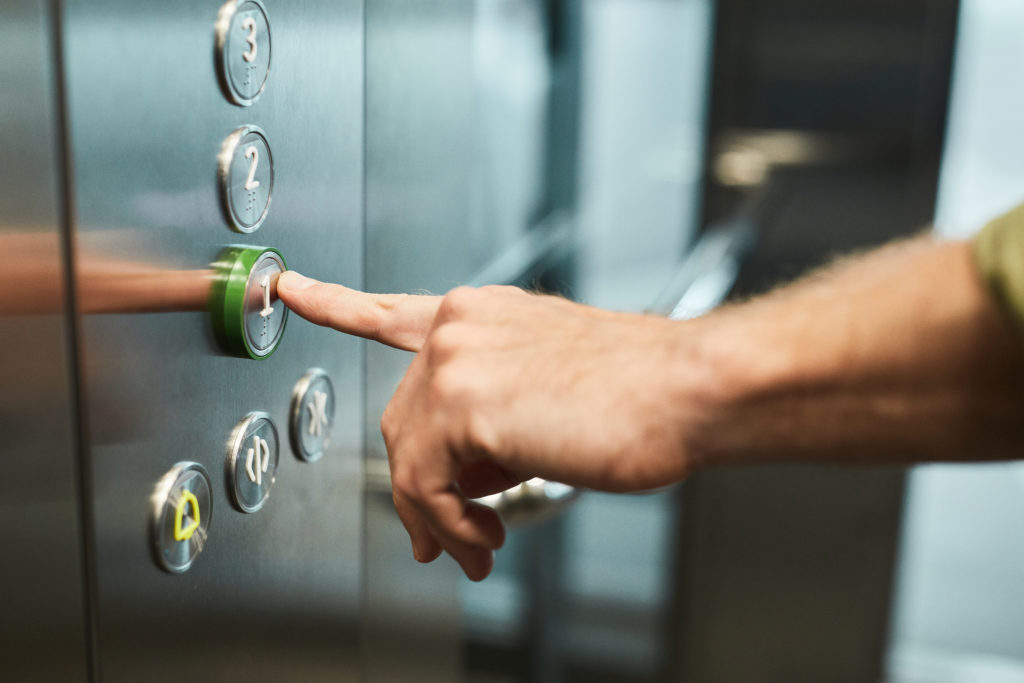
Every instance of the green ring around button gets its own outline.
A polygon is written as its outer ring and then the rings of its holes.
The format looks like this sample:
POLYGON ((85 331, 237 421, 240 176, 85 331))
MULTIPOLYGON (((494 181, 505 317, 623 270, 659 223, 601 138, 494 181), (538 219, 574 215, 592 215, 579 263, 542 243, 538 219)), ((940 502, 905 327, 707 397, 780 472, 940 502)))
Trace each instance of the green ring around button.
POLYGON ((225 248, 219 253, 214 265, 214 280, 210 291, 209 306, 214 334, 222 348, 231 355, 258 360, 266 359, 274 353, 282 337, 287 320, 283 321, 278 341, 271 350, 260 356, 250 346, 245 330, 245 295, 250 272, 263 255, 269 252, 277 255, 287 270, 287 266, 283 256, 277 249, 268 247, 234 245, 225 248))

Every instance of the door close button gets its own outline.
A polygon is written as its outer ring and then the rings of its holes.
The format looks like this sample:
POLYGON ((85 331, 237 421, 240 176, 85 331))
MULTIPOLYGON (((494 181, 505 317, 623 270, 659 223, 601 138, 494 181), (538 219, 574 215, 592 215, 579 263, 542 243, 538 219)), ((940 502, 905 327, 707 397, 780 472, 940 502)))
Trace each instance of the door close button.
POLYGON ((308 462, 319 460, 330 444, 332 428, 334 424, 335 398, 332 384, 325 371, 314 367, 306 373, 294 387, 291 407, 290 436, 292 447, 297 457, 308 462))

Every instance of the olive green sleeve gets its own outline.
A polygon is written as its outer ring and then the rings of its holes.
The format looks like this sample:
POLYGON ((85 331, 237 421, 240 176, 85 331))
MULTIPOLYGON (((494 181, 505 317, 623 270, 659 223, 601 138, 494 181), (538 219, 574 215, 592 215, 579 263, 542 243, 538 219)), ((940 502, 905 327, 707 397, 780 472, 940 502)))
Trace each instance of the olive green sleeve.
POLYGON ((996 219, 987 225, 978 233, 973 242, 974 257, 982 279, 1005 311, 1024 329, 1024 204, 996 219))

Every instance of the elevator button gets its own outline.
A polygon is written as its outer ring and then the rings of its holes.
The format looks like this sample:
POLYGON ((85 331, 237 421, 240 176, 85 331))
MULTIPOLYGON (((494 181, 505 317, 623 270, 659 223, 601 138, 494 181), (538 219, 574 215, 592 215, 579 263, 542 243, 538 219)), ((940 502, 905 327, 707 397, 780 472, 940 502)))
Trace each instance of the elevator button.
POLYGON ((279 457, 279 443, 277 431, 268 413, 256 411, 248 414, 234 429, 229 444, 226 473, 233 501, 240 510, 248 513, 255 512, 262 508, 275 480, 279 457))
POLYGON ((264 131, 257 126, 249 125, 238 128, 227 137, 222 144, 218 160, 218 171, 221 187, 221 199, 227 221, 232 229, 244 233, 251 233, 257 230, 265 219, 271 202, 274 175, 272 154, 264 131))
POLYGON ((286 267, 284 259, 275 248, 233 246, 223 249, 214 265, 215 277, 210 292, 209 306, 215 335, 224 350, 230 354, 259 360, 267 358, 274 352, 284 333, 288 310, 277 296, 277 280, 286 267))
POLYGON ((294 387, 292 396, 290 428, 290 438, 292 447, 297 457, 308 462, 318 461, 329 446, 334 423, 335 401, 333 386, 325 371, 317 367, 308 371, 294 387))
POLYGON ((161 567, 170 573, 180 573, 189 569, 195 559, 204 548, 212 515, 212 486, 207 472, 200 464, 193 462, 179 462, 160 479, 153 493, 152 537, 155 557, 161 567))
POLYGON ((228 99, 235 104, 247 106, 255 102, 263 91, 269 73, 271 57, 271 34, 266 10, 261 0, 229 0, 220 10, 216 26, 217 66, 222 88, 228 99))

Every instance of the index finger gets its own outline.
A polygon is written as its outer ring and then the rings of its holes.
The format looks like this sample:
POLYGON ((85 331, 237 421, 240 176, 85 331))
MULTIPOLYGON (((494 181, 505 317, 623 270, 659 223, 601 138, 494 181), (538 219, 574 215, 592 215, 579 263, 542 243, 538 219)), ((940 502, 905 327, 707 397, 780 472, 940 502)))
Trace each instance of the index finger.
POLYGON ((292 311, 316 324, 330 327, 341 332, 377 341, 396 348, 418 352, 431 328, 441 301, 440 296, 397 294, 376 294, 363 292, 335 284, 319 282, 293 271, 285 271, 279 278, 277 285, 278 296, 292 311))

